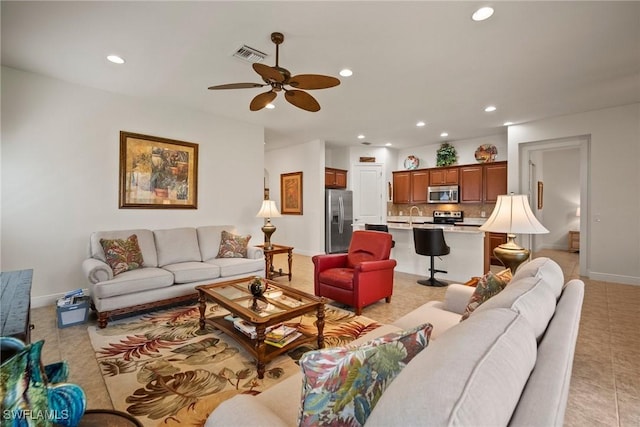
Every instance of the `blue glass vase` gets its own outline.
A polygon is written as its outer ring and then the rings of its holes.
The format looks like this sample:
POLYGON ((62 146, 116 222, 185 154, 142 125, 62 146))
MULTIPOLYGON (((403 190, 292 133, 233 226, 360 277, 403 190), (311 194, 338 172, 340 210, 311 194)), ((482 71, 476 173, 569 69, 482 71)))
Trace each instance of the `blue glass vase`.
POLYGON ((5 427, 30 427, 51 426, 55 424, 71 427, 77 426, 86 408, 86 397, 82 389, 78 385, 66 383, 68 375, 68 366, 66 362, 60 362, 45 366, 41 364, 41 354, 44 341, 26 345, 20 340, 9 337, 0 337, 0 349, 2 363, 0 367, 0 395, 2 402, 2 413, 0 413, 0 426, 5 427))

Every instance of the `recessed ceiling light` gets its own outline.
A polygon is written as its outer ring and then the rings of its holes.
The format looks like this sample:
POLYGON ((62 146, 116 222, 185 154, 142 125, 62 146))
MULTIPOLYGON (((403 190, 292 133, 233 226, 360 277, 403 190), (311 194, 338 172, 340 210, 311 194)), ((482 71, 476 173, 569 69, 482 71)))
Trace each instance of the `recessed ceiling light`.
POLYGON ((348 69, 345 68, 340 71, 339 74, 344 77, 349 77, 353 75, 353 74, 352 70, 348 69))
POLYGON ((447 137, 449 134, 447 132, 443 132, 439 135, 442 137, 447 137))
POLYGON ((361 134, 356 137, 359 139, 364 139, 365 137, 365 135, 361 134))
POLYGON ((514 124, 513 122, 507 121, 508 122, 504 122, 503 125, 505 126, 509 126, 514 124))
POLYGON ((125 61, 122 57, 115 55, 108 55, 107 58, 110 62, 117 64, 124 64, 125 62, 125 61))
POLYGON ((482 7, 474 12, 472 15, 472 19, 475 21, 482 21, 487 19, 493 15, 494 11, 494 9, 490 7, 482 7))
POLYGON ((486 112, 493 112, 497 110, 498 109, 494 106, 490 105, 491 106, 487 106, 484 110, 486 112))
POLYGON ((265 108, 270 109, 275 109, 275 105, 271 103, 268 103, 265 107, 265 108))
POLYGON ((423 127, 427 124, 423 121, 418 121, 416 124, 417 127, 423 127))
POLYGON ((388 142, 384 145, 387 146, 392 146, 392 143, 390 142, 388 142))

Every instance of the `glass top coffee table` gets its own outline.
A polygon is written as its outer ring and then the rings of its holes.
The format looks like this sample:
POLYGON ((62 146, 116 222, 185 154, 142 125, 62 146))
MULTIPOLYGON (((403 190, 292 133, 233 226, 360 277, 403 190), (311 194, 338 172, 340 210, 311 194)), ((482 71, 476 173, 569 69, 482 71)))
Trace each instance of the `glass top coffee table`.
POLYGON ((246 278, 195 287, 199 294, 200 327, 202 331, 208 323, 232 337, 257 359, 258 378, 263 379, 266 363, 292 348, 304 343, 316 340, 319 348, 324 348, 323 330, 324 326, 324 309, 325 299, 315 296, 270 280, 264 279, 268 286, 263 296, 255 298, 247 288, 253 277, 246 278), (267 329, 274 326, 311 312, 316 312, 317 335, 310 335, 302 333, 298 338, 281 347, 273 346, 265 343, 267 329), (254 339, 237 329, 233 322, 224 316, 212 317, 205 317, 207 300, 213 302, 226 309, 234 316, 243 320, 255 329, 255 335, 254 339))

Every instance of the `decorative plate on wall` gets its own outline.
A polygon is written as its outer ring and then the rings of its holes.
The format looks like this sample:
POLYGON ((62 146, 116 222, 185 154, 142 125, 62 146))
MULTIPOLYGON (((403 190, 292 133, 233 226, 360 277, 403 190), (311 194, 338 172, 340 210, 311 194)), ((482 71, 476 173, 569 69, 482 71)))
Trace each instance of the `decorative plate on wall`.
POLYGON ((483 163, 491 162, 495 161, 495 158, 498 153, 497 146, 490 144, 484 144, 479 146, 475 153, 475 157, 478 162, 483 163))
POLYGON ((404 167, 409 170, 418 168, 419 164, 419 158, 413 155, 409 155, 405 160, 404 163, 404 167))

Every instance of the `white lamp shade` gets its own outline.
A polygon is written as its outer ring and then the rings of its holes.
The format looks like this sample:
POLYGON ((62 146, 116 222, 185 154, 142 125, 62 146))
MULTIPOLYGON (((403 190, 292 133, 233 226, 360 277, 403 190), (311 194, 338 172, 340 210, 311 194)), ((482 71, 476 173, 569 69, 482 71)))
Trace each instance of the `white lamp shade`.
POLYGON ((480 231, 514 234, 542 234, 550 232, 536 219, 529 206, 528 200, 526 195, 515 195, 499 195, 497 201, 495 208, 485 224, 480 227, 480 231))
POLYGON ((266 218, 270 218, 281 217, 281 215, 278 210, 276 206, 275 201, 269 200, 263 200, 263 202, 260 210, 257 214, 256 217, 266 218))

